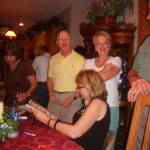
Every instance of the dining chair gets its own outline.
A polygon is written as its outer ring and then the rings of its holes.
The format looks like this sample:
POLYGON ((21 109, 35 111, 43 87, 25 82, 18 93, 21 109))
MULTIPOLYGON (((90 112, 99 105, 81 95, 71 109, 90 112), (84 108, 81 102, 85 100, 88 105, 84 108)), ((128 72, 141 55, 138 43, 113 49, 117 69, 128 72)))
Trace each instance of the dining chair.
POLYGON ((115 132, 114 134, 111 130, 109 130, 105 138, 104 144, 102 150, 110 150, 113 144, 115 144, 116 136, 115 132))
POLYGON ((136 139, 138 135, 138 128, 141 120, 143 109, 146 105, 148 108, 148 113, 147 120, 145 125, 145 129, 143 138, 143 142, 141 146, 141 150, 148 150, 148 144, 150 141, 150 113, 149 109, 150 105, 150 95, 146 94, 148 95, 141 95, 138 97, 136 101, 134 110, 131 123, 128 139, 127 143, 126 150, 135 150, 135 145, 136 139))

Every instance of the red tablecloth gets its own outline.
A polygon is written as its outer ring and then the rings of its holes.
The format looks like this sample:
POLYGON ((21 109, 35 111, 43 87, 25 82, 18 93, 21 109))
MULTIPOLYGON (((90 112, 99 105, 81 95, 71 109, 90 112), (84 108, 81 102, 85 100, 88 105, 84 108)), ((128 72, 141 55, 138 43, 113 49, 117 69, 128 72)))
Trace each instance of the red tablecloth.
POLYGON ((13 139, 6 139, 6 141, 2 142, 0 140, 0 150, 83 150, 83 148, 82 148, 70 139, 64 135, 57 131, 48 127, 47 127, 41 123, 30 117, 28 120, 21 121, 20 124, 20 130, 19 135, 17 138, 13 139), (25 134, 24 132, 33 133, 37 135, 35 136, 33 136, 25 134))

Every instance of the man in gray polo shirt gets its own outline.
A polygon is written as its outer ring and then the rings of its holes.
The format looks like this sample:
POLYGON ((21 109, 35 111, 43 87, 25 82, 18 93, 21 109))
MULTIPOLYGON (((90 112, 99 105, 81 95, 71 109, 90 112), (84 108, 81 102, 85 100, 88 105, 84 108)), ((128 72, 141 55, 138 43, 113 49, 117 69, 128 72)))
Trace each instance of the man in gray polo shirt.
MULTIPOLYGON (((133 67, 132 65, 132 70, 129 71, 128 76, 129 81, 131 86, 131 88, 128 93, 128 99, 130 102, 134 102, 139 94, 143 94, 148 93, 150 92, 150 36, 147 36, 144 41, 141 46, 140 46, 136 56, 134 60, 133 67)), ((136 143, 136 150, 140 150, 141 148, 144 131, 146 119, 147 119, 147 111, 148 111, 147 107, 145 107, 143 112, 142 117, 139 128, 139 132, 136 143)), ((148 10, 147 20, 149 20, 150 22, 150 0, 148 4, 149 12, 148 10)), ((149 144, 150 146, 150 143, 149 144)))

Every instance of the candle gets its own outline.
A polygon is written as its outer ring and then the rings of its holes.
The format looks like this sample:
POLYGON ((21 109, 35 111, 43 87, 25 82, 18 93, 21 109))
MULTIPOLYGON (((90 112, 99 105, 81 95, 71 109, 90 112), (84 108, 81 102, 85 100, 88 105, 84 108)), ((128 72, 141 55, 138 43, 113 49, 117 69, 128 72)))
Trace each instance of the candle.
POLYGON ((3 119, 3 116, 2 115, 4 111, 4 105, 3 101, 0 101, 0 123, 3 119))

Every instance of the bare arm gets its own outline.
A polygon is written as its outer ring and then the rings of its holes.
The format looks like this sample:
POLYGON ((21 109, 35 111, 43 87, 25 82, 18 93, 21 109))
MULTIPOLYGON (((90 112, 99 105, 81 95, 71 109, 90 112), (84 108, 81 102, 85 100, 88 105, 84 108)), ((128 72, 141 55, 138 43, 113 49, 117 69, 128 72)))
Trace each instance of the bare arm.
POLYGON ((138 76, 138 72, 133 70, 130 70, 127 75, 127 77, 130 83, 135 80, 139 79, 141 77, 138 76))
POLYGON ((128 79, 130 83, 131 87, 131 88, 135 88, 140 90, 142 94, 143 94, 150 91, 150 82, 145 80, 146 79, 142 79, 144 78, 139 77, 138 72, 137 72, 133 70, 132 70, 130 71, 129 71, 128 75, 128 79))
POLYGON ((55 99, 53 91, 53 85, 52 78, 49 78, 48 76, 47 84, 49 97, 50 101, 53 102, 55 101, 55 99))
MULTIPOLYGON (((97 100, 93 100, 95 101, 92 101, 90 105, 89 105, 84 113, 76 123, 74 124, 73 125, 61 122, 58 122, 56 128, 59 131, 63 133, 69 137, 74 139, 79 137, 83 135, 95 122, 98 118, 102 119, 105 115, 107 110, 107 105, 103 101, 97 100)), ((49 126, 53 128, 55 123, 56 123, 56 119, 52 119, 56 117, 51 118, 50 122, 49 120, 49 116, 48 116, 42 112, 35 108, 31 106, 30 106, 33 113, 38 120, 48 125, 49 122, 49 125, 49 126)))
POLYGON ((137 72, 133 70, 132 70, 128 72, 128 79, 130 83, 131 87, 128 93, 128 101, 133 102, 135 101, 139 94, 143 94, 149 92, 150 90, 150 82, 149 82, 142 78, 138 76, 138 72, 137 72))
POLYGON ((33 76, 28 76, 27 79, 29 82, 31 86, 30 87, 26 92, 26 93, 31 95, 35 89, 37 85, 37 83, 35 75, 31 75, 33 76))
POLYGON ((106 81, 114 77, 120 72, 120 68, 115 65, 114 65, 110 63, 108 65, 107 63, 104 67, 104 69, 99 72, 100 76, 102 77, 104 81, 106 81))
POLYGON ((25 98, 32 94, 35 89, 37 85, 37 83, 35 75, 30 75, 32 76, 28 76, 26 77, 30 84, 30 85, 29 89, 26 89, 28 90, 23 93, 19 93, 16 95, 18 100, 18 101, 22 101, 26 99, 25 98))
MULTIPOLYGON (((57 124, 56 129, 61 132, 70 137, 74 139, 79 137, 81 136, 88 131, 90 127, 91 129, 91 127, 99 117, 102 119, 106 112, 107 105, 103 102, 99 100, 94 100, 87 108, 83 115, 80 118, 74 125, 70 125, 65 123, 59 122, 57 124)), ((50 126, 53 127, 54 122, 50 122, 50 126)))

